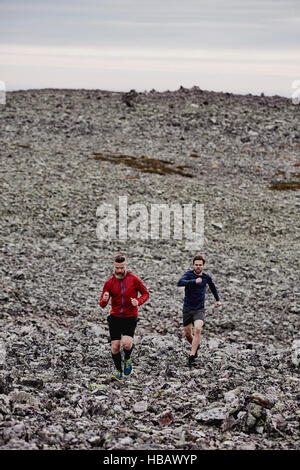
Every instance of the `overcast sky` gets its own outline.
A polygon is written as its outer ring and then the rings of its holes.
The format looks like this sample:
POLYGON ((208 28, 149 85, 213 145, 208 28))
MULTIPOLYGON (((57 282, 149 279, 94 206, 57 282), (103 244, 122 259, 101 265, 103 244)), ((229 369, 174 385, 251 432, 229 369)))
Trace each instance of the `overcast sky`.
POLYGON ((190 87, 196 85, 203 89, 244 93, 292 96, 292 83, 300 79, 300 0, 97 0, 78 1, 74 0, 0 0, 0 81, 4 82, 7 90, 35 88, 95 88, 122 91, 133 89, 140 91, 155 89, 160 91, 177 89, 181 86, 190 87))

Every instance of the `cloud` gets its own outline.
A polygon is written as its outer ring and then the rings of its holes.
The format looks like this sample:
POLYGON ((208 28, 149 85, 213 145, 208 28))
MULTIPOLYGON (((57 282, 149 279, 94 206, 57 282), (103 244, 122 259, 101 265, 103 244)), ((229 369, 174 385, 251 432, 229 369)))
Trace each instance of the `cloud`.
POLYGON ((300 57, 300 52, 298 48, 288 50, 284 49, 258 49, 250 49, 245 53, 244 49, 230 49, 226 48, 206 49, 163 48, 115 47, 71 47, 58 46, 54 47, 30 45, 15 45, 8 44, 4 45, 0 45, 0 62, 5 65, 5 60, 18 60, 29 63, 36 60, 52 58, 60 60, 60 58, 77 60, 79 64, 82 59, 87 59, 96 60, 101 58, 106 59, 126 59, 161 60, 165 59, 177 61, 182 60, 209 60, 216 61, 229 59, 235 62, 280 62, 284 63, 294 61, 299 61, 300 57))
POLYGON ((3 45, 0 48, 0 63, 2 67, 15 66, 30 67, 67 68, 127 71, 148 71, 199 74, 197 73, 228 75, 247 75, 251 74, 276 76, 298 77, 300 54, 299 50, 251 50, 246 53, 242 50, 216 49, 212 50, 202 49, 186 50, 182 49, 120 48, 48 47, 39 46, 3 45))
POLYGON ((265 92, 269 82, 271 89, 279 79, 288 83, 299 78, 299 45, 300 0, 184 0, 151 0, 88 0, 83 3, 78 0, 46 0, 42 2, 35 0, 2 0, 0 22, 0 78, 5 80, 8 75, 21 87, 24 76, 29 83, 31 74, 34 83, 38 75, 49 73, 49 81, 59 85, 58 78, 76 73, 78 77, 90 74, 94 71, 99 75, 113 73, 121 90, 124 82, 124 75, 136 83, 138 77, 153 72, 157 84, 186 78, 189 83, 196 78, 214 77, 214 84, 230 77, 233 84, 241 81, 240 76, 250 87, 255 75, 260 79, 265 92), (17 72, 20 77, 12 77, 17 72))

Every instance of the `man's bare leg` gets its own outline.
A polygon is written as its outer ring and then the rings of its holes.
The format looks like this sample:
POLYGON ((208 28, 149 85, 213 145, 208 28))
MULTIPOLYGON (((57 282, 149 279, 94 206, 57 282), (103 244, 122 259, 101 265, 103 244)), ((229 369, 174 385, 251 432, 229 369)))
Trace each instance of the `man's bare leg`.
POLYGON ((116 354, 120 352, 121 340, 112 340, 111 343, 111 348, 112 354, 116 354))
POLYGON ((199 344, 200 344, 202 328, 204 323, 202 320, 196 320, 194 323, 194 332, 191 349, 190 355, 196 356, 194 355, 196 354, 199 344))
POLYGON ((133 338, 130 336, 124 335, 122 338, 122 345, 124 350, 131 350, 133 346, 133 338))
POLYGON ((188 324, 188 325, 184 327, 184 334, 187 341, 191 344, 192 344, 193 340, 192 327, 192 323, 188 324))

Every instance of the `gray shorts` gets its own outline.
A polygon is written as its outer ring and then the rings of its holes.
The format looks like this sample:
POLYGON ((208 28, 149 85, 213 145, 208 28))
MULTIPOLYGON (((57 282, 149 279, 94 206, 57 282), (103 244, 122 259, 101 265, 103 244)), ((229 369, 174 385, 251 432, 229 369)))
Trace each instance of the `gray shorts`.
POLYGON ((194 321, 198 320, 202 320, 204 323, 205 312, 205 308, 196 309, 192 309, 188 307, 184 306, 183 307, 183 326, 186 326, 193 322, 194 325, 194 321))

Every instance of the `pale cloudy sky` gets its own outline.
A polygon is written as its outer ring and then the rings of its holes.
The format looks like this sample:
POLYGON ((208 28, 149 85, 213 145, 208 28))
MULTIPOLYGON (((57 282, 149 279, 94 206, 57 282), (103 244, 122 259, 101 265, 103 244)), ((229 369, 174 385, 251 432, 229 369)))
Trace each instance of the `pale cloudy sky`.
POLYGON ((141 91, 155 89, 160 91, 177 89, 181 86, 190 87, 196 85, 203 89, 209 90, 272 95, 277 94, 291 98, 293 82, 300 80, 300 0, 88 0, 0 0, 0 81, 4 82, 7 90, 38 88, 84 88, 123 91, 134 89, 141 91))

